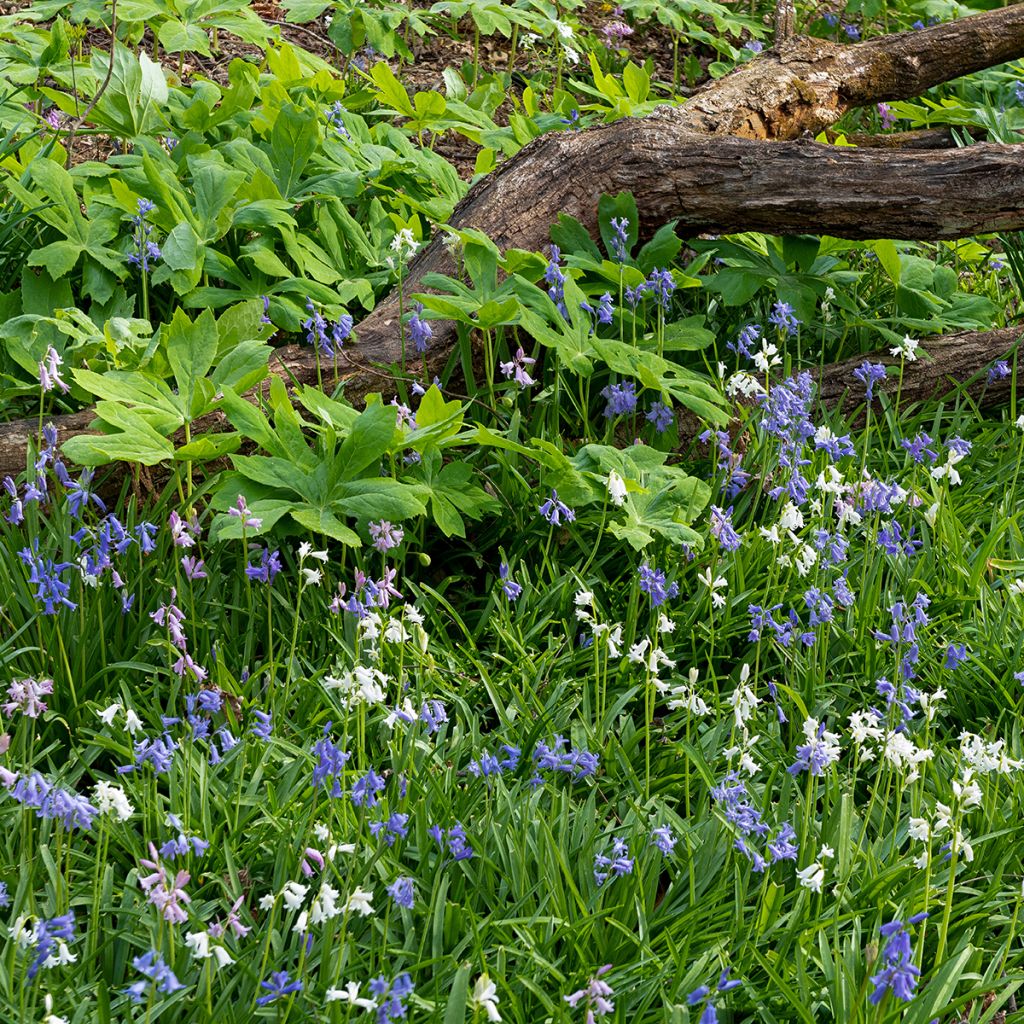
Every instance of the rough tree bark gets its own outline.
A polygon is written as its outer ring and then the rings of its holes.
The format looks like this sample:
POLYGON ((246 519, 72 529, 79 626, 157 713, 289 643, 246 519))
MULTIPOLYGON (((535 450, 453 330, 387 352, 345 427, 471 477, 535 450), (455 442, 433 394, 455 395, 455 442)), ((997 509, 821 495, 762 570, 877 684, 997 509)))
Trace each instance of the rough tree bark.
MULTIPOLYGON (((785 39, 777 48, 700 90, 681 107, 663 107, 645 119, 629 119, 596 128, 546 135, 534 141, 471 189, 450 218, 452 227, 482 229, 502 248, 542 249, 558 212, 570 213, 595 231, 597 202, 602 192, 633 191, 648 231, 673 218, 690 235, 757 229, 772 233, 818 233, 850 238, 942 239, 1024 227, 1024 146, 975 145, 964 149, 931 149, 938 133, 908 133, 897 143, 851 148, 818 145, 805 139, 835 123, 849 109, 882 101, 911 98, 937 84, 1024 55, 1024 3, 929 28, 849 45, 808 38, 785 39)), ((395 364, 400 358, 398 294, 386 296, 357 327, 358 343, 341 357, 339 374, 357 394, 378 388, 385 377, 372 364, 395 364)), ((962 348, 929 341, 959 380, 969 377, 1010 348, 998 331, 962 348)), ((414 294, 427 272, 456 273, 456 266, 442 236, 422 250, 410 266, 403 293, 414 294)), ((23 469, 27 439, 35 434, 35 420, 0 425, 0 474, 23 469)), ((308 384, 316 381, 316 360, 310 348, 289 345, 274 353, 272 372, 308 384)), ((454 326, 435 321, 431 359, 444 360, 454 341, 454 326)), ((54 418, 60 440, 84 431, 88 412, 54 418)), ((937 383, 948 370, 935 366, 937 383)))

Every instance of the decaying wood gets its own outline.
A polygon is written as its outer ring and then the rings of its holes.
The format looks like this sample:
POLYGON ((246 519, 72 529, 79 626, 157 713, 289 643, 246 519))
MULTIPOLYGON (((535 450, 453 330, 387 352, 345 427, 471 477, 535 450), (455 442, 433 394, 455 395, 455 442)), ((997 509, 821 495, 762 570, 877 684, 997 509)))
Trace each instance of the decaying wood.
MULTIPOLYGON (((559 211, 574 215, 594 232, 598 197, 604 192, 633 191, 647 232, 674 218, 685 235, 753 230, 775 233, 822 233, 851 238, 941 239, 1024 227, 1024 146, 975 145, 964 149, 931 150, 910 144, 894 148, 821 146, 803 139, 828 127, 852 107, 914 96, 941 82, 1024 55, 1024 4, 846 47, 823 39, 794 38, 702 89, 682 107, 663 107, 647 118, 541 136, 472 188, 450 218, 452 227, 482 229, 502 248, 542 249, 559 211)), ((398 294, 392 292, 357 326, 357 344, 339 360, 339 374, 356 394, 381 389, 387 381, 372 364, 395 364, 400 358, 398 294)), ((403 294, 414 294, 427 272, 455 274, 458 270, 443 237, 426 246, 409 267, 403 294)), ((35 420, 0 426, 0 474, 24 468, 26 439, 36 433, 35 420)), ((291 346, 276 351, 272 371, 307 384, 316 382, 316 359, 311 349, 291 346)), ((435 321, 431 357, 443 361, 455 340, 453 324, 435 321)), ((952 373, 974 372, 1002 354, 1002 349, 956 359, 952 373)), ((82 432, 89 411, 55 419, 60 439, 82 432)))
MULTIPOLYGON (((951 393, 960 385, 982 408, 1003 405, 1011 395, 1012 375, 989 382, 987 372, 995 360, 1005 359, 1011 362, 1024 338, 1024 326, 1004 328, 988 332, 967 332, 924 338, 920 344, 922 352, 914 362, 904 362, 902 375, 891 374, 875 386, 876 391, 884 391, 894 398, 898 391, 902 409, 922 400, 951 393)), ((885 349, 828 365, 818 377, 818 396, 827 407, 848 410, 864 401, 864 387, 853 376, 853 371, 866 360, 898 368, 901 362, 885 349)), ((1024 364, 1017 372, 1017 392, 1024 394, 1024 364)))

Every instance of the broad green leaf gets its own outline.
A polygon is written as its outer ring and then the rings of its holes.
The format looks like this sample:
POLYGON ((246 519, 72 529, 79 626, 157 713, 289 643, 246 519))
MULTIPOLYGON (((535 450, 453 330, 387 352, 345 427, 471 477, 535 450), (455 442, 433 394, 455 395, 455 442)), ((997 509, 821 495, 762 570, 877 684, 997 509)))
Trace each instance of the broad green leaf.
POLYGON ((291 517, 302 526, 319 534, 325 535, 351 547, 360 547, 362 542, 357 533, 339 520, 329 509, 319 508, 309 505, 295 505, 290 510, 291 517))
POLYGON ((340 480, 351 480, 361 475, 366 470, 376 465, 391 445, 396 432, 397 410, 395 406, 377 402, 368 406, 355 421, 337 456, 340 467, 340 480))

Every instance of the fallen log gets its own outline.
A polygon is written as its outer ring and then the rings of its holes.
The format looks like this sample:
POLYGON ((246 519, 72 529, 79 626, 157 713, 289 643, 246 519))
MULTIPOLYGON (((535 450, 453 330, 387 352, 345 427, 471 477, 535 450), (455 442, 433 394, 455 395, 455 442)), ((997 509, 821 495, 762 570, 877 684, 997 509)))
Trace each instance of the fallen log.
MULTIPOLYGON (((569 212, 594 231, 599 194, 629 189, 636 195, 646 232, 675 217, 689 235, 754 229, 774 233, 823 233, 852 238, 937 239, 1024 228, 1024 147, 979 145, 960 150, 933 150, 830 147, 802 141, 803 136, 823 130, 853 107, 914 96, 941 82, 1024 55, 1024 4, 924 29, 845 46, 819 39, 794 38, 700 90, 684 106, 661 108, 648 118, 544 136, 534 141, 474 187, 452 213, 451 226, 483 229, 502 248, 542 249, 558 212, 569 212)), ((395 364, 400 358, 398 294, 392 292, 357 326, 358 343, 339 360, 339 375, 356 393, 379 389, 380 373, 372 364, 395 364)), ((24 469, 27 439, 35 435, 35 419, 0 426, 0 474, 24 469)), ((414 294, 427 273, 457 273, 444 239, 436 238, 410 265, 403 294, 414 294)), ((273 372, 308 385, 318 379, 313 351, 289 345, 274 353, 273 372)), ((455 337, 454 325, 435 320, 431 360, 445 360, 455 337)), ((61 441, 83 431, 90 417, 88 411, 54 419, 61 441)), ((972 373, 1003 352, 974 352, 972 373)))
MULTIPOLYGON (((1000 406, 1007 402, 1013 386, 1012 374, 989 381, 987 372, 996 360, 1004 359, 1011 363, 1024 338, 1024 326, 1004 328, 988 332, 965 332, 922 339, 919 345, 923 351, 914 362, 904 362, 902 374, 891 374, 875 386, 875 392, 884 391, 894 399, 898 392, 902 409, 923 400, 942 396, 960 388, 983 408, 1000 406)), ((853 376, 853 371, 866 360, 897 368, 901 362, 885 349, 827 365, 820 374, 816 374, 819 400, 828 407, 847 411, 864 402, 864 387, 853 376)), ((1024 395, 1024 366, 1019 366, 1017 376, 1017 392, 1024 395)))

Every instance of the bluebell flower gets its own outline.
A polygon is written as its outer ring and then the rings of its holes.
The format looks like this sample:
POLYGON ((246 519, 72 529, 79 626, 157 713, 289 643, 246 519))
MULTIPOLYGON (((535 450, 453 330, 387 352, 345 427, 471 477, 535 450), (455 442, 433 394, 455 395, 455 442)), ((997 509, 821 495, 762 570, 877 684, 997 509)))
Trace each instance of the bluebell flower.
MULTIPOLYGON (((133 959, 131 966, 151 982, 156 984, 157 990, 169 995, 184 988, 170 968, 155 950, 151 950, 147 953, 133 959)), ((124 990, 133 1003, 141 1003, 148 987, 144 982, 135 982, 124 990)))
POLYGON ((761 339, 761 324, 751 323, 744 326, 740 332, 736 341, 726 343, 726 348, 749 360, 753 358, 754 348, 761 339))
POLYGON ((567 739, 557 734, 549 745, 541 741, 536 744, 532 756, 537 770, 569 774, 574 782, 594 775, 599 767, 599 757, 584 748, 573 747, 566 750, 567 739))
POLYGON ((616 261, 624 264, 628 258, 628 230, 630 223, 629 218, 623 217, 621 218, 612 218, 610 223, 614 233, 611 241, 611 245, 616 261))
POLYGON ((424 702, 420 710, 419 719, 426 724, 428 734, 435 734, 448 719, 447 713, 443 703, 437 700, 429 700, 424 702))
POLYGON ((432 329, 428 321, 421 318, 424 308, 422 303, 416 303, 408 322, 410 336, 413 342, 415 351, 422 354, 426 352, 432 337, 432 329))
MULTIPOLYGON (((889 990, 897 998, 907 1002, 913 999, 921 970, 913 963, 913 952, 909 934, 901 921, 895 920, 880 927, 880 935, 887 940, 882 955, 882 969, 870 979, 876 990, 868 997, 871 1005, 878 1005, 889 990)), ((910 918, 906 924, 913 926, 928 917, 927 913, 920 913, 910 918)))
POLYGON ((987 383, 991 385, 997 380, 1005 378, 1011 374, 1011 369, 1007 361, 998 359, 988 371, 987 379, 987 383))
POLYGON ((42 919, 37 923, 35 937, 35 956, 27 971, 28 980, 33 980, 55 949, 58 940, 71 941, 74 937, 74 915, 72 910, 67 913, 50 919, 42 919))
POLYGON ((679 592, 678 584, 674 581, 668 585, 664 571, 652 567, 645 561, 638 570, 639 582, 639 590, 650 597, 652 607, 659 607, 668 600, 677 597, 679 592))
POLYGON ((915 464, 934 463, 938 460, 938 454, 928 446, 933 443, 932 439, 926 432, 920 432, 912 439, 902 439, 900 444, 910 455, 915 464))
POLYGON ((733 506, 725 510, 718 506, 710 506, 710 533, 717 539, 723 550, 731 552, 736 550, 742 545, 742 539, 733 526, 732 522, 733 506))
POLYGON ((387 891, 397 906, 408 909, 412 909, 414 902, 414 881, 411 877, 405 876, 399 876, 391 885, 387 886, 387 891))
POLYGON ((958 645, 950 643, 947 648, 944 668, 948 670, 954 670, 969 658, 965 644, 958 645))
POLYGON ((260 987, 266 990, 266 994, 256 999, 256 1004, 260 1006, 266 1005, 290 994, 301 991, 303 987, 301 980, 290 981, 289 972, 282 970, 271 974, 269 979, 261 982, 260 987))
POLYGON ((777 834, 766 842, 766 848, 772 863, 776 863, 785 860, 796 860, 798 856, 798 844, 794 841, 796 837, 796 831, 790 822, 784 822, 777 834))
POLYGON ((610 877, 622 877, 633 872, 634 866, 634 860, 628 856, 628 849, 624 840, 619 837, 614 837, 609 854, 596 854, 594 858, 594 867, 593 872, 595 881, 598 886, 602 886, 610 877))
POLYGON ((150 268, 150 263, 160 259, 162 255, 161 251, 151 237, 153 226, 147 222, 148 214, 155 209, 154 203, 141 197, 137 202, 137 214, 131 218, 131 222, 135 229, 132 236, 133 250, 127 255, 127 262, 132 265, 140 267, 145 274, 150 268))
POLYGON ((650 834, 650 842, 654 846, 666 856, 672 853, 677 842, 677 839, 670 826, 659 826, 653 829, 650 834))
POLYGON ((272 719, 271 714, 257 709, 253 709, 252 714, 254 720, 250 728, 250 733, 265 742, 271 740, 272 728, 272 719))
POLYGON ((476 777, 487 777, 512 772, 517 768, 521 752, 520 748, 504 744, 500 748, 503 758, 485 751, 477 758, 470 761, 468 767, 469 773, 476 777))
POLYGON ((651 405, 645 417, 647 421, 652 423, 656 431, 660 434, 668 430, 673 423, 675 418, 671 406, 664 403, 659 400, 655 400, 651 405))
POLYGON ((559 265, 561 255, 558 246, 551 245, 551 256, 546 268, 544 278, 549 285, 548 294, 554 303, 559 312, 564 318, 568 318, 568 312, 565 305, 564 288, 566 277, 559 265))
POLYGON ((522 586, 511 578, 509 567, 506 562, 501 562, 499 568, 499 578, 501 581, 501 589, 507 598, 511 601, 516 601, 522 592, 522 586))
POLYGON ((537 508, 541 516, 554 526, 561 525, 562 519, 568 522, 573 522, 576 517, 574 511, 558 499, 557 491, 552 489, 550 498, 537 508))
POLYGON ((37 588, 34 595, 35 600, 43 603, 43 615, 56 615, 60 605, 74 611, 78 605, 69 598, 70 584, 62 578, 64 573, 73 566, 71 562, 58 563, 50 558, 38 554, 39 538, 33 538, 31 548, 26 547, 19 552, 19 558, 29 569, 28 582, 37 588))
POLYGON ((792 337, 797 334, 800 322, 796 317, 793 308, 790 304, 781 301, 775 303, 767 319, 781 332, 785 332, 792 337))
POLYGON ((353 784, 350 796, 353 805, 359 807, 374 807, 379 802, 377 796, 384 788, 385 784, 384 779, 377 775, 371 767, 366 773, 353 784))
POLYGON ((260 561, 254 565, 247 565, 245 572, 246 576, 254 580, 268 584, 272 584, 277 575, 283 569, 278 550, 271 551, 268 546, 260 551, 260 561))
POLYGON ((631 381, 624 381, 618 384, 609 384, 600 392, 601 396, 606 399, 606 407, 603 414, 606 418, 612 418, 616 416, 630 414, 635 411, 637 403, 637 396, 635 390, 635 384, 631 381))
POLYGON ((313 746, 313 753, 317 760, 312 773, 313 786, 317 788, 324 785, 330 780, 332 784, 331 797, 340 798, 342 794, 340 782, 344 769, 350 755, 339 748, 330 737, 331 722, 327 722, 324 727, 322 737, 313 746))
POLYGON ((885 367, 881 364, 866 360, 853 371, 853 376, 865 386, 865 399, 870 402, 874 396, 874 385, 885 379, 886 375, 885 367))
POLYGON ((410 976, 406 971, 395 977, 391 983, 382 975, 369 981, 369 990, 377 1001, 377 1024, 385 1024, 404 1019, 408 1013, 405 1002, 413 991, 414 987, 410 976))
POLYGON ((646 282, 647 288, 665 312, 669 310, 671 303, 671 297, 676 287, 675 281, 670 271, 666 269, 653 269, 646 282))

